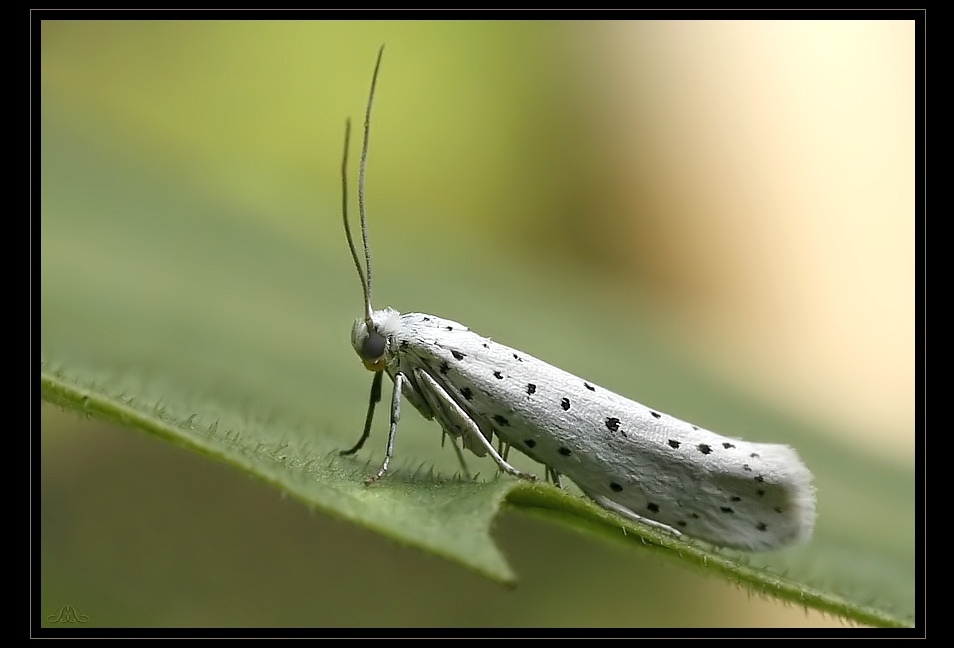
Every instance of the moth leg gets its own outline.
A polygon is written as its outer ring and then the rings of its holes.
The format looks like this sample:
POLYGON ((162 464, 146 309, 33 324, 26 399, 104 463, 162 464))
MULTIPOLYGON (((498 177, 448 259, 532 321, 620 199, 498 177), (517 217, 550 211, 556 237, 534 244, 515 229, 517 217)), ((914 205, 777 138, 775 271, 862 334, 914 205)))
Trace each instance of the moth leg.
POLYGON ((498 452, 502 458, 506 461, 508 459, 510 448, 510 444, 504 442, 502 438, 501 439, 498 434, 498 443, 497 448, 498 452))
POLYGON ((634 521, 667 531, 677 536, 682 535, 680 531, 663 523, 640 516, 629 509, 601 495, 596 495, 584 490, 585 494, 601 506, 634 521))
MULTIPOLYGON (((483 445, 475 446, 470 440, 469 427, 466 431, 455 412, 450 412, 445 401, 434 391, 427 389, 428 384, 423 382, 421 375, 427 372, 423 369, 415 369, 411 375, 406 377, 407 381, 405 385, 406 397, 414 396, 411 402, 422 412, 427 411, 426 419, 436 419, 442 427, 442 448, 444 437, 449 437, 453 440, 461 440, 464 447, 477 456, 484 456, 486 452, 483 445)), ((455 452, 459 452, 461 448, 455 445, 455 452)), ((459 456, 459 460, 463 467, 463 460, 459 456)), ((449 397, 446 392, 442 390, 443 395, 449 397)))
POLYGON ((443 431, 442 442, 443 447, 443 438, 450 437, 452 445, 461 467, 462 473, 469 480, 471 476, 468 469, 462 452, 460 448, 456 437, 447 433, 446 431, 443 431))
POLYGON ((445 429, 453 428, 455 423, 461 425, 494 459, 500 469, 514 477, 531 480, 536 480, 535 475, 518 470, 504 460, 496 450, 490 440, 485 437, 477 424, 426 371, 418 370, 414 373, 420 381, 422 388, 426 386, 432 396, 443 405, 434 415, 442 418, 441 422, 445 429), (456 420, 443 420, 444 416, 452 417, 456 420))
POLYGON ((546 477, 555 485, 562 490, 563 486, 561 476, 556 470, 549 466, 545 465, 546 477))
POLYGON ((363 432, 357 443, 351 449, 339 451, 339 455, 350 455, 361 449, 366 441, 369 437, 375 406, 381 399, 383 372, 376 372, 373 379, 371 389, 368 408, 363 432))
POLYGON ((382 477, 387 473, 389 463, 393 455, 394 442, 396 430, 400 417, 400 410, 402 391, 402 387, 406 379, 403 373, 399 372, 394 375, 394 387, 392 395, 390 425, 385 458, 381 467, 375 475, 365 481, 365 485, 370 485, 382 477))

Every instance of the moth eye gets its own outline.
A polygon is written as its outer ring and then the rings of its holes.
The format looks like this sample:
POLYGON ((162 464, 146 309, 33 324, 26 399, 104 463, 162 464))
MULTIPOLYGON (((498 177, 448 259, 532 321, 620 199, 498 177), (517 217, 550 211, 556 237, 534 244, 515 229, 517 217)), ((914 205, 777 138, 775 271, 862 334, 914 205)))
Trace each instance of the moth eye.
POLYGON ((374 330, 369 330, 367 338, 363 342, 361 354, 364 359, 372 360, 379 358, 384 355, 387 342, 387 338, 374 330))

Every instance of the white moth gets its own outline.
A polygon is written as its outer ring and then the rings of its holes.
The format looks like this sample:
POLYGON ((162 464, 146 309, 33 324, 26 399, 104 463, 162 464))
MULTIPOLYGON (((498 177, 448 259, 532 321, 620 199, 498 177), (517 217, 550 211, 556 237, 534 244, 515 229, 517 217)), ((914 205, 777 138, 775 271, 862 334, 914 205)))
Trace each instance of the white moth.
POLYGON ((366 264, 363 271, 352 237, 347 212, 347 169, 350 120, 347 124, 342 168, 344 224, 349 245, 363 287, 365 312, 352 326, 352 345, 368 369, 375 373, 363 434, 355 446, 341 454, 352 454, 361 448, 369 436, 374 409, 381 396, 382 374, 387 373, 393 381, 389 434, 383 465, 366 483, 370 484, 387 474, 404 397, 427 419, 437 419, 460 456, 457 440, 476 456, 490 455, 502 471, 517 478, 536 479, 508 464, 503 449, 516 448, 540 463, 557 485, 565 474, 593 501, 623 516, 718 545, 752 551, 769 551, 810 538, 816 516, 812 475, 792 448, 784 445, 752 443, 720 435, 685 422, 617 394, 528 355, 477 334, 457 322, 421 313, 402 314, 391 308, 374 311, 371 305, 371 268, 364 204, 364 180, 371 110, 383 46, 375 65, 366 112, 359 178, 359 209, 366 264))

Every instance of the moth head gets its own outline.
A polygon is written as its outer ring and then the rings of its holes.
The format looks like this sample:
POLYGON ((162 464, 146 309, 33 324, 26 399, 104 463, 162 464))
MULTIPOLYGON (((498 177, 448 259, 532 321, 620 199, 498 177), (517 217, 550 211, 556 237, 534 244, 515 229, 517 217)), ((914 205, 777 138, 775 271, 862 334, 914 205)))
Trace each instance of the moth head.
POLYGON ((352 345, 355 350, 368 370, 375 372, 383 371, 387 365, 388 338, 378 330, 377 326, 372 321, 370 327, 364 318, 357 318, 354 324, 351 337, 352 345))

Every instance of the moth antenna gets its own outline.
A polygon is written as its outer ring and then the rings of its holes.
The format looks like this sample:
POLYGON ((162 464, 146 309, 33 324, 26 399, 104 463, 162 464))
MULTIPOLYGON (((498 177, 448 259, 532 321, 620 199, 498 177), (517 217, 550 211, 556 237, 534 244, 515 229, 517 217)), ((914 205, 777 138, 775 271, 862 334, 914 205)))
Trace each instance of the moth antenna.
POLYGON ((369 143, 370 119, 377 79, 384 48, 383 43, 378 53, 372 77, 370 92, 365 114, 363 142, 359 168, 359 182, 358 193, 359 215, 365 258, 366 271, 362 271, 361 264, 355 246, 348 217, 347 204, 347 169, 350 132, 350 119, 346 120, 345 143, 342 165, 343 217, 348 244, 362 285, 365 307, 365 321, 370 328, 372 322, 371 287, 372 273, 370 247, 367 228, 364 195, 367 156, 369 143))
POLYGON ((350 119, 346 119, 346 123, 342 164, 342 209, 344 225, 347 239, 351 253, 362 287, 364 298, 366 322, 370 325, 371 315, 370 291, 356 251, 348 217, 348 201, 347 170, 350 134, 350 119))
POLYGON ((359 170, 358 202, 363 243, 364 247, 366 264, 366 275, 368 294, 368 322, 370 326, 370 295, 372 283, 372 272, 370 248, 366 223, 365 196, 365 181, 367 157, 369 144, 370 121, 375 90, 379 71, 384 49, 383 43, 379 49, 372 77, 371 84, 364 122, 364 132, 359 170))

